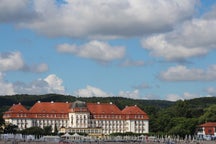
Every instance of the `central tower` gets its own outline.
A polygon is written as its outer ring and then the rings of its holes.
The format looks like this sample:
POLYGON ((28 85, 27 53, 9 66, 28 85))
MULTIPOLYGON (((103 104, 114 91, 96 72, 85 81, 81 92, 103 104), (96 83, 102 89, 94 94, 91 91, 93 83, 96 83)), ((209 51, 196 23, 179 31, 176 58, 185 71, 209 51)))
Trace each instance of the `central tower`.
POLYGON ((88 128, 89 126, 89 120, 90 114, 87 107, 86 103, 81 101, 76 101, 72 103, 70 108, 69 111, 69 127, 74 128, 88 128))

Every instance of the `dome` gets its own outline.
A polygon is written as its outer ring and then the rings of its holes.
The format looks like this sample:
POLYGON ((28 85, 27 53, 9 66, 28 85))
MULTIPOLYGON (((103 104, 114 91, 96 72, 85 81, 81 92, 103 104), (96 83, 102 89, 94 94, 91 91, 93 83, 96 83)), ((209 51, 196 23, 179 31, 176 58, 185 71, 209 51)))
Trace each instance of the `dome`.
POLYGON ((72 103, 71 108, 86 108, 87 106, 86 107, 86 102, 80 101, 76 101, 72 103))

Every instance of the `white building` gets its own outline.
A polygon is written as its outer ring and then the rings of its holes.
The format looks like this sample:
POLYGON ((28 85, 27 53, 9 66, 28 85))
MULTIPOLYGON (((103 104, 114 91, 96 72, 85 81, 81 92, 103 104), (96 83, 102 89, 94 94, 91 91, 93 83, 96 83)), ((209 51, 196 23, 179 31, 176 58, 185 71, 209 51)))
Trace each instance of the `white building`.
POLYGON ((87 103, 79 101, 76 101, 72 103, 54 102, 43 102, 37 101, 28 111, 21 103, 12 106, 9 110, 4 113, 3 117, 6 123, 11 123, 17 125, 20 130, 31 127, 36 126, 42 128, 46 126, 52 126, 53 130, 56 126, 61 132, 80 132, 87 133, 91 135, 106 135, 118 132, 123 133, 127 132, 140 133, 149 133, 149 120, 148 115, 137 106, 129 106, 122 110, 119 109, 115 104, 109 103, 87 103))

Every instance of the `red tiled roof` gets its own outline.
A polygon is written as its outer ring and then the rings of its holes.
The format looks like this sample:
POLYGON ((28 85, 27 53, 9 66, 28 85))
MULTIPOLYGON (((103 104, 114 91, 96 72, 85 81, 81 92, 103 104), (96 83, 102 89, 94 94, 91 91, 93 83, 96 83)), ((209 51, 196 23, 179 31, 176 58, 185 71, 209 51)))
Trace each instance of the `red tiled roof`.
POLYGON ((14 118, 18 117, 25 118, 25 117, 32 118, 52 118, 56 119, 61 118, 67 119, 68 117, 68 113, 73 112, 88 112, 88 111, 92 114, 94 118, 99 119, 149 119, 147 114, 138 107, 136 106, 129 106, 124 109, 121 111, 115 104, 109 103, 88 103, 86 104, 87 108, 77 105, 79 106, 72 108, 73 104, 72 103, 54 102, 37 102, 28 110, 23 106, 21 104, 13 105, 8 111, 4 113, 4 118, 9 118, 13 117, 14 118))
POLYGON ((120 109, 115 105, 111 103, 112 104, 106 103, 87 103, 87 107, 91 114, 114 114, 112 115, 117 114, 122 114, 120 109))
POLYGON ((5 113, 26 113, 29 111, 20 103, 19 104, 15 104, 5 113))
POLYGON ((137 106, 129 106, 125 107, 122 111, 123 114, 128 115, 128 119, 149 119, 148 115, 142 110, 137 106), (141 117, 139 116, 138 118, 137 115, 141 115, 141 117))
POLYGON ((199 125, 201 127, 216 127, 216 122, 209 122, 199 125))
POLYGON ((19 103, 20 104, 15 104, 9 108, 9 110, 4 113, 3 118, 15 118, 19 116, 26 116, 28 114, 28 110, 22 105, 19 103))
POLYGON ((127 114, 147 114, 138 107, 136 106, 128 106, 126 107, 122 110, 122 113, 127 114))
POLYGON ((55 102, 38 102, 34 104, 29 111, 31 113, 68 113, 69 111, 69 110, 71 103, 55 102))

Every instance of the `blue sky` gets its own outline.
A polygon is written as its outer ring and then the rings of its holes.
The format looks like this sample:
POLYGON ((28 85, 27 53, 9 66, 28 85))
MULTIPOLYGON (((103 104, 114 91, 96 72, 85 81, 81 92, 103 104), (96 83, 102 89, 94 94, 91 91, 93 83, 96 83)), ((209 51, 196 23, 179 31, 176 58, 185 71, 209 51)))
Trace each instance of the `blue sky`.
POLYGON ((99 96, 97 97, 118 96, 139 99, 157 99, 175 101, 181 99, 190 99, 199 97, 216 96, 216 65, 215 61, 216 51, 216 0, 172 0, 168 1, 156 0, 58 0, 2 0, 0 6, 0 95, 27 94, 41 94, 54 93, 85 97, 99 96))

